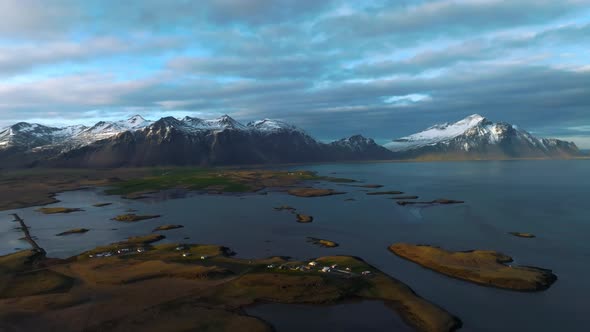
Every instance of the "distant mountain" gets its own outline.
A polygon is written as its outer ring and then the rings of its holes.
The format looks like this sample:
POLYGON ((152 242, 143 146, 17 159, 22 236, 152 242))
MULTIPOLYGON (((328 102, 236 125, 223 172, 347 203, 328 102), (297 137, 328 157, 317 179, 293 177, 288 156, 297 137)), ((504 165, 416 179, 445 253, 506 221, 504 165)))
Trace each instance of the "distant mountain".
POLYGON ((395 155, 381 145, 376 144, 374 140, 369 138, 366 138, 360 135, 353 135, 353 136, 336 141, 329 144, 334 154, 340 154, 342 159, 355 159, 359 160, 382 159, 392 159, 395 155), (356 158, 345 158, 352 154, 356 158))
POLYGON ((232 165, 346 161, 363 160, 414 159, 473 159, 544 158, 569 157, 580 154, 575 144, 554 139, 537 138, 527 132, 507 123, 494 123, 476 114, 454 123, 447 123, 433 126, 419 133, 397 139, 383 146, 376 144, 374 140, 357 135, 329 143, 317 141, 303 130, 285 122, 268 119, 254 121, 244 125, 227 115, 214 119, 164 117, 156 121, 149 121, 137 115, 125 120, 115 121, 101 121, 90 127, 82 126, 73 126, 58 128, 22 122, 0 130, 0 167, 107 167, 173 165, 232 165))
POLYGON ((435 125, 421 132, 394 140, 384 146, 401 158, 446 159, 495 159, 518 158, 541 158, 570 157, 580 154, 577 146, 572 142, 568 142, 555 139, 538 138, 516 126, 504 122, 494 123, 479 115, 475 114, 454 123, 447 123, 435 125))
POLYGON ((111 122, 102 121, 91 127, 80 127, 76 130, 46 127, 39 125, 27 124, 37 134, 26 136, 15 128, 10 133, 0 137, 0 165, 4 167, 26 166, 75 167, 107 167, 173 165, 229 165, 285 163, 324 161, 390 159, 394 154, 371 140, 358 135, 328 144, 317 141, 299 128, 281 121, 266 119, 251 122, 245 125, 226 115, 211 120, 188 117, 180 119, 166 117, 154 122, 135 116, 126 120, 111 122), (9 138, 19 131, 19 140, 9 138))

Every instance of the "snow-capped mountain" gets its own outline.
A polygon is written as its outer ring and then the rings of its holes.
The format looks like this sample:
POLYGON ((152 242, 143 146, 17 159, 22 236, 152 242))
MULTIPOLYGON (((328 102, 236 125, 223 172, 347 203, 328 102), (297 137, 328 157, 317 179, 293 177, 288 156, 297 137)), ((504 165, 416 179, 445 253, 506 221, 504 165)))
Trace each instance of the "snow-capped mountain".
POLYGON ((51 128, 39 125, 21 124, 24 129, 17 132, 35 131, 34 140, 19 134, 21 138, 18 143, 12 138, 17 128, 1 131, 0 142, 20 146, 18 150, 9 151, 0 145, 0 165, 29 165, 75 167, 108 167, 131 166, 172 165, 217 165, 274 163, 374 159, 391 159, 393 154, 373 141, 358 135, 329 144, 319 142, 298 127, 278 120, 265 119, 251 122, 245 125, 226 115, 214 119, 203 119, 192 117, 177 118, 165 117, 155 121, 149 121, 137 115, 126 120, 110 122, 102 121, 90 127, 51 128))
POLYGON ((476 114, 454 123, 447 123, 433 126, 419 133, 397 139, 383 146, 378 145, 372 139, 356 135, 327 144, 317 141, 303 130, 282 121, 266 119, 251 122, 245 125, 226 115, 213 119, 163 117, 156 121, 149 121, 138 115, 122 121, 101 121, 90 127, 74 126, 59 128, 21 122, 0 130, 0 167, 44 166, 49 167, 101 167, 179 165, 223 165, 289 163, 327 161, 404 159, 412 158, 457 159, 483 159, 541 157, 568 157, 579 154, 575 144, 554 139, 538 138, 515 126, 505 123, 494 123, 476 114))
POLYGON ((21 122, 6 128, 0 129, 0 149, 7 149, 11 148, 18 149, 29 149, 44 145, 59 144, 87 129, 85 126, 70 126, 62 128, 58 128, 50 127, 38 124, 30 124, 25 122, 21 122))
POLYGON ((139 115, 135 115, 125 120, 115 121, 100 121, 93 126, 82 131, 76 135, 70 137, 73 143, 79 146, 89 144, 98 140, 109 138, 127 131, 133 131, 143 129, 154 122, 145 119, 139 115))
POLYGON ((384 146, 401 156, 414 158, 425 157, 431 158, 458 159, 472 158, 477 159, 516 158, 572 156, 580 153, 574 143, 552 139, 538 138, 514 125, 503 122, 494 123, 479 114, 474 114, 454 123, 447 123, 435 125, 421 132, 394 140, 384 146))

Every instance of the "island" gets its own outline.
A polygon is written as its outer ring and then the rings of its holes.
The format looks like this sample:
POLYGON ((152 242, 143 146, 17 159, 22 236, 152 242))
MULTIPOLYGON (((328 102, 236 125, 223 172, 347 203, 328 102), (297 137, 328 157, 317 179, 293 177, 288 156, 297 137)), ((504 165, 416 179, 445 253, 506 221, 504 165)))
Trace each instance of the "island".
POLYGON ((461 204, 465 202, 460 200, 444 199, 445 198, 441 199, 437 199, 430 201, 422 201, 424 202, 416 201, 398 201, 397 204, 402 206, 409 205, 444 205, 457 204, 461 204))
POLYGON ((302 223, 309 223, 313 221, 313 217, 309 215, 301 214, 296 214, 296 218, 297 222, 302 223))
POLYGON ((345 192, 339 192, 332 189, 305 188, 295 188, 297 189, 292 189, 288 191, 288 194, 299 197, 321 197, 325 196, 345 194, 345 192))
POLYGON ((281 205, 283 206, 275 207, 274 206, 274 210, 279 211, 289 211, 291 212, 296 211, 296 208, 286 205, 281 205))
POLYGON ((171 224, 169 225, 162 225, 155 228, 154 228, 153 232, 159 231, 163 231, 175 229, 182 228, 185 226, 181 225, 171 224))
POLYGON ((418 196, 412 195, 409 195, 405 196, 401 196, 391 197, 391 199, 398 200, 402 200, 417 199, 420 197, 418 196))
POLYGON ((367 192, 366 195, 396 195, 403 194, 403 192, 399 191, 381 191, 379 192, 367 192))
POLYGON ((328 248, 332 248, 337 247, 340 245, 339 244, 333 241, 311 237, 308 237, 308 242, 317 245, 321 247, 328 248))
POLYGON ((509 232, 509 234, 510 234, 517 237, 526 238, 533 238, 537 237, 535 235, 531 233, 515 232, 509 232))
POLYGON ((151 219, 159 218, 161 216, 159 215, 138 215, 131 213, 130 214, 126 214, 115 216, 112 220, 120 221, 121 222, 134 222, 151 219))
POLYGON ((151 236, 132 238, 116 244, 97 248, 63 260, 46 258, 43 252, 32 250, 23 251, 0 257, 0 320, 17 330, 33 330, 42 325, 45 329, 72 331, 128 331, 132 330, 163 331, 207 330, 214 326, 214 331, 272 331, 272 327, 260 319, 245 315, 241 308, 264 301, 307 304, 336 304, 355 299, 380 300, 386 303, 417 330, 426 332, 453 331, 462 325, 460 320, 440 307, 422 298, 406 285, 382 272, 358 258, 347 256, 329 256, 303 261, 295 261, 280 257, 257 259, 234 258, 230 249, 221 246, 197 244, 149 244, 158 237, 151 236))
POLYGON ((82 209, 76 208, 53 207, 46 207, 44 208, 40 208, 36 211, 43 213, 44 214, 58 214, 62 213, 65 214, 75 212, 83 211, 82 209))
POLYGON ((557 276, 550 270, 536 267, 511 265, 512 258, 499 252, 486 250, 459 251, 455 252, 432 246, 399 243, 389 246, 389 250, 398 256, 418 264, 424 267, 451 277, 486 286, 490 286, 518 291, 541 291, 547 289, 557 280, 557 276))
MULTIPOLYGON (((230 169, 181 167, 146 167, 139 168, 103 169, 99 170, 35 169, 35 173, 27 170, 12 170, 4 171, 0 176, 0 187, 5 188, 0 193, 0 210, 8 210, 56 203, 56 193, 94 187, 108 187, 106 193, 112 195, 119 195, 125 198, 134 199, 146 198, 148 194, 166 190, 182 190, 209 193, 213 192, 226 194, 247 193, 257 193, 266 194, 265 188, 276 188, 281 191, 302 187, 307 188, 313 182, 352 183, 356 180, 319 175, 315 172, 307 171, 285 171, 230 169)), ((328 195, 337 193, 332 191, 328 195)))
POLYGON ((85 233, 89 231, 89 229, 83 228, 76 228, 74 229, 73 229, 56 234, 56 236, 62 236, 74 234, 81 234, 85 233))
POLYGON ((95 207, 103 207, 108 206, 113 204, 111 203, 97 203, 92 205, 95 207))

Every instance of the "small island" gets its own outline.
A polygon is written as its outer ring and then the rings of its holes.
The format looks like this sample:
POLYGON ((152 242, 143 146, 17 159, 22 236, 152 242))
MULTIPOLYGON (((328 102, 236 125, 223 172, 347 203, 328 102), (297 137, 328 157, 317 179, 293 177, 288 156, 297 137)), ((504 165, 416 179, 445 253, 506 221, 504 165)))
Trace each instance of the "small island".
POLYGON ((112 219, 114 220, 122 222, 134 222, 151 219, 158 218, 161 216, 159 215, 138 215, 134 214, 130 213, 132 214, 127 214, 119 215, 112 219))
POLYGON ((507 234, 510 234, 517 237, 526 238, 533 238, 537 237, 535 235, 531 233, 515 232, 510 232, 507 234))
POLYGON ((510 265, 512 258, 495 251, 478 250, 454 252, 427 245, 417 245, 402 243, 390 245, 389 250, 398 256, 418 264, 424 267, 454 278, 460 279, 482 285, 495 287, 518 291, 541 291, 547 289, 557 280, 557 276, 553 274, 551 270, 534 267, 510 265))
POLYGON ((445 198, 441 199, 438 199, 430 201, 398 201, 397 204, 402 206, 409 205, 444 205, 457 204, 461 204, 465 202, 460 200, 444 199, 445 198))
POLYGON ((95 207, 103 207, 108 206, 113 204, 111 203, 97 203, 92 205, 95 207))
POLYGON ((308 242, 326 248, 334 248, 339 246, 339 244, 333 241, 311 237, 308 237, 308 242))
POLYGON ((417 199, 420 197, 418 196, 412 195, 409 195, 405 196, 401 196, 391 197, 391 199, 396 200, 404 200, 417 199))
POLYGON ((159 231, 163 231, 175 229, 182 228, 185 226, 181 225, 171 224, 169 225, 162 225, 155 228, 154 228, 153 232, 159 231))
POLYGON ((311 223, 314 219, 312 216, 303 214, 296 214, 296 218, 297 222, 302 223, 311 223))
POLYGON ((40 208, 36 211, 43 213, 44 214, 67 214, 69 213, 83 211, 82 209, 76 208, 53 207, 46 207, 44 208, 40 208))
POLYGON ((81 228, 76 228, 74 229, 73 229, 56 234, 56 236, 62 236, 74 234, 81 234, 85 233, 89 231, 89 229, 81 228))
POLYGON ((399 191, 382 191, 380 192, 367 192, 366 195, 396 195, 403 194, 403 192, 399 191))
POLYGON ((288 211, 292 212, 296 210, 295 208, 287 205, 281 205, 283 206, 275 207, 274 206, 274 210, 279 211, 288 211))
POLYGON ((305 188, 295 188, 297 189, 292 189, 288 191, 288 194, 299 197, 321 197, 325 196, 345 194, 345 192, 338 192, 332 189, 305 188))

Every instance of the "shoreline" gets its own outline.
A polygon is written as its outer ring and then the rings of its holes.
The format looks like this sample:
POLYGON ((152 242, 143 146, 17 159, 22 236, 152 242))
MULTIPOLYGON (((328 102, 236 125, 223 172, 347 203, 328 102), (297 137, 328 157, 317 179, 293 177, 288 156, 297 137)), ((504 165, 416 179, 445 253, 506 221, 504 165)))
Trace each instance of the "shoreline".
POLYGON ((532 158, 510 159, 485 159, 453 160, 378 160, 298 163, 250 165, 220 166, 213 166, 204 168, 199 166, 166 166, 129 168, 131 167, 90 169, 82 168, 43 168, 9 169, 0 170, 0 186, 7 182, 15 181, 15 178, 23 178, 25 186, 27 180, 31 181, 39 179, 28 179, 28 175, 34 178, 55 175, 69 176, 72 183, 47 184, 42 182, 36 187, 18 194, 19 189, 24 186, 20 183, 15 189, 15 195, 27 195, 34 191, 35 195, 29 202, 12 200, 14 194, 10 196, 10 200, 6 199, 0 194, 0 211, 7 211, 59 203, 60 201, 55 198, 58 194, 71 191, 109 187, 117 183, 112 181, 113 177, 117 180, 129 180, 136 179, 157 170, 198 170, 221 171, 226 170, 231 171, 262 170, 267 171, 287 168, 324 165, 363 164, 412 163, 424 163, 443 162, 447 163, 460 162, 497 162, 530 161, 577 160, 590 160, 590 156, 571 158, 532 158), (84 176, 93 175, 95 179, 81 178, 84 176), (100 173, 105 176, 96 178, 100 173), (38 188, 40 184, 44 188, 38 188), (124 179, 118 177, 123 175, 124 179))

